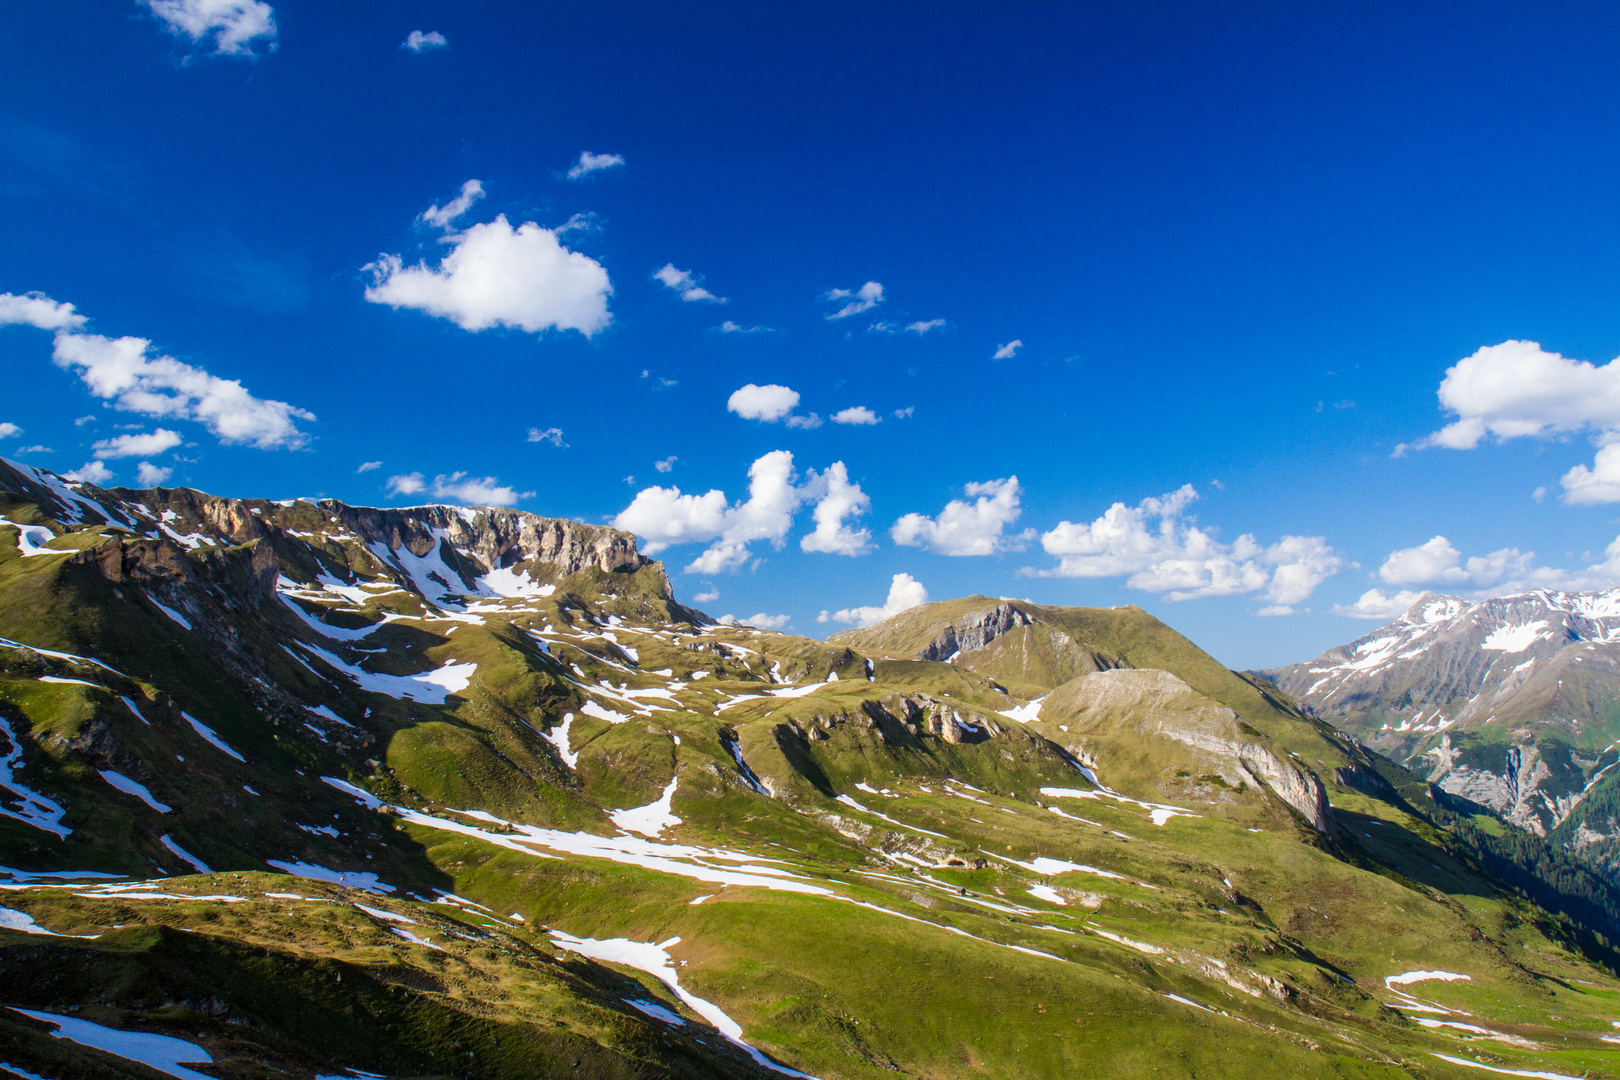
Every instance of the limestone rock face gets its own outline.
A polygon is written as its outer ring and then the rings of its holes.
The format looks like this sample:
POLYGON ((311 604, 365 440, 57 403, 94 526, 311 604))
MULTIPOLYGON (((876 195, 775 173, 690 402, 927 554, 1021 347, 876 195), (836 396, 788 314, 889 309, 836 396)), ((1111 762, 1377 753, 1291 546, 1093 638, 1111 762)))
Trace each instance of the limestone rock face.
POLYGON ((527 564, 542 564, 561 576, 569 576, 591 567, 606 573, 634 572, 653 561, 637 552, 633 533, 506 509, 429 506, 398 510, 348 507, 337 503, 322 503, 322 508, 334 513, 363 540, 395 550, 403 546, 419 558, 427 556, 442 540, 485 572, 527 564))
POLYGON ((1009 604, 1004 603, 988 609, 971 613, 947 627, 917 654, 919 659, 940 661, 947 660, 956 654, 982 648, 1003 634, 1017 627, 1030 625, 1031 619, 1023 612, 1009 604))

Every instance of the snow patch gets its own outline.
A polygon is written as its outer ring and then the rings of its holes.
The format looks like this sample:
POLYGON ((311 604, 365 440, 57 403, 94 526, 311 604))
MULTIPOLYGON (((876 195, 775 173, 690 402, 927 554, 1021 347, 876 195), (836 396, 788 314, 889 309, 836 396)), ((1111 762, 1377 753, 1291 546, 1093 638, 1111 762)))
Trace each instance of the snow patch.
POLYGON ((663 791, 660 798, 652 803, 639 807, 615 810, 610 813, 610 817, 619 829, 649 837, 656 837, 667 827, 680 824, 682 820, 672 814, 672 798, 678 783, 678 777, 672 779, 663 791))
POLYGON ((186 1067, 183 1063, 212 1064, 213 1060, 208 1052, 194 1043, 163 1035, 119 1030, 76 1018, 40 1011, 12 1007, 14 1011, 53 1025, 52 1036, 141 1063, 159 1072, 184 1080, 213 1080, 211 1076, 186 1067))
POLYGON ((103 779, 111 786, 120 791, 140 799, 153 809, 161 813, 169 813, 172 808, 156 800, 145 786, 113 770, 97 770, 103 779))

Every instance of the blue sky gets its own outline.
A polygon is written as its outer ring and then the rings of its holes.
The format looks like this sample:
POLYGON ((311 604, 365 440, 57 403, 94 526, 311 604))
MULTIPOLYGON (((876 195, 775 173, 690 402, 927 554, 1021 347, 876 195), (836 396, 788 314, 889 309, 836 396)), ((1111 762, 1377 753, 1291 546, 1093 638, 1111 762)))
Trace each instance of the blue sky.
POLYGON ((1065 604, 1142 604, 1236 667, 1293 662, 1360 635, 1424 588, 1464 594, 1620 585, 1620 446, 1618 353, 1616 9, 1598 5, 454 5, 171 0, 61 3, 0 12, 0 340, 0 454, 129 486, 144 476, 230 495, 323 495, 371 505, 502 498, 532 512, 633 526, 669 565, 679 595, 716 614, 780 616, 797 633, 824 634, 898 603, 977 592, 1065 604))

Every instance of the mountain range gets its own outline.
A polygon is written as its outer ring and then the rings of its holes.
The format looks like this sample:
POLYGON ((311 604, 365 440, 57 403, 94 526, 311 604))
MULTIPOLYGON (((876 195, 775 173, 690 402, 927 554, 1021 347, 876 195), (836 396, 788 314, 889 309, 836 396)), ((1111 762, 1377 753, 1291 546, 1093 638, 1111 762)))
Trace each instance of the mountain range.
POLYGON ((1434 594, 1422 595, 1403 616, 1313 661, 1263 673, 1316 715, 1418 772, 1447 791, 1488 806, 1510 822, 1580 854, 1613 875, 1620 870, 1620 795, 1615 768, 1620 752, 1620 589, 1591 593, 1534 592, 1476 601, 1434 594))
POLYGON ((222 499, 187 489, 107 490, 9 461, 0 468, 0 1074, 50 1077, 993 1077, 1344 1076, 1616 1076, 1620 893, 1599 841, 1576 842, 1570 825, 1597 834, 1613 761, 1603 600, 1545 594, 1479 605, 1431 597, 1389 628, 1311 664, 1264 674, 1234 672, 1141 608, 1063 608, 979 595, 921 606, 823 641, 718 621, 685 603, 628 532, 493 507, 361 508, 329 500, 222 499))

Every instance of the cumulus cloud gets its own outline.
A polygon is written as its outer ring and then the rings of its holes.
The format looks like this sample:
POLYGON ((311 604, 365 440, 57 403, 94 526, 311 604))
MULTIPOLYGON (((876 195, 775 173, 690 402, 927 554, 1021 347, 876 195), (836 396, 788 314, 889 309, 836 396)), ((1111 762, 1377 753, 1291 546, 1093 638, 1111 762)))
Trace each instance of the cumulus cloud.
MULTIPOLYGON (((1561 485, 1565 489, 1564 502, 1576 505, 1588 505, 1620 502, 1620 442, 1611 442, 1597 450, 1593 466, 1576 465, 1561 477, 1561 485)), ((1605 433, 1610 438, 1613 433, 1605 433)))
POLYGON ((837 312, 827 315, 827 320, 840 320, 870 310, 882 302, 884 298, 884 288, 879 282, 869 281, 856 290, 837 288, 828 291, 822 298, 827 301, 848 300, 837 312))
POLYGON ((721 304, 728 303, 727 298, 716 295, 700 285, 700 279, 690 271, 679 270, 671 263, 666 263, 663 267, 653 272, 653 277, 668 288, 678 293, 683 301, 691 302, 704 301, 721 304))
POLYGON ((698 603, 707 603, 718 599, 720 595, 719 591, 711 585, 704 591, 694 594, 693 598, 693 602, 698 603))
POLYGON ((172 475, 172 468, 156 466, 148 462, 143 461, 138 463, 137 470, 137 483, 143 487, 157 487, 166 483, 172 475))
POLYGON ((547 329, 576 330, 590 338, 611 322, 607 301, 614 291, 605 268, 586 255, 569 250, 560 242, 557 232, 528 221, 514 229, 502 214, 494 220, 445 237, 451 248, 435 268, 422 261, 407 267, 399 255, 383 254, 362 269, 371 273, 374 279, 363 295, 370 302, 423 311, 474 332, 502 325, 537 334, 547 329))
POLYGON ((1033 529, 1014 537, 1003 533, 1021 514, 1021 488, 1016 476, 984 482, 970 482, 964 487, 965 494, 974 501, 953 500, 934 518, 912 512, 900 518, 891 529, 891 536, 898 545, 924 548, 936 553, 954 556, 977 556, 1012 550, 1022 550, 1023 543, 1034 536, 1033 529))
POLYGON ((887 598, 883 605, 841 609, 829 615, 825 610, 818 617, 818 622, 837 622, 865 627, 873 625, 903 611, 928 603, 928 593, 924 586, 906 573, 898 573, 893 576, 887 598))
POLYGON ((383 462, 379 460, 364 462, 356 469, 356 474, 361 474, 378 469, 382 466, 383 462))
POLYGON ((717 332, 730 334, 735 333, 748 334, 773 332, 771 328, 759 325, 749 326, 744 326, 730 320, 725 320, 719 327, 715 328, 717 332))
POLYGON ((1063 522, 1040 537, 1044 551, 1061 559, 1057 567, 1023 572, 1040 576, 1081 577, 1126 577, 1128 587, 1166 595, 1176 601, 1213 596, 1257 594, 1272 602, 1269 614, 1288 614, 1292 606, 1310 597, 1319 583, 1342 570, 1345 561, 1320 537, 1286 536, 1271 546, 1262 546, 1248 533, 1225 545, 1186 518, 1185 509, 1199 497, 1191 484, 1162 496, 1145 498, 1133 508, 1120 501, 1091 523, 1063 522))
POLYGON ((1433 584, 1458 585, 1488 588, 1508 578, 1524 575, 1530 571, 1534 558, 1534 552, 1521 553, 1517 548, 1504 548, 1484 556, 1473 556, 1463 562, 1457 549, 1443 536, 1437 536, 1422 545, 1391 552, 1377 573, 1384 582, 1394 585, 1433 584))
POLYGON ((1333 605, 1332 614, 1352 618, 1387 621, 1403 614, 1425 594, 1421 592, 1405 590, 1387 596, 1382 590, 1375 588, 1364 592, 1353 605, 1333 605))
POLYGON ((777 384, 758 385, 749 383, 732 393, 727 404, 728 410, 746 419, 752 419, 770 423, 783 422, 790 427, 812 429, 822 426, 822 419, 815 413, 804 415, 793 413, 801 398, 797 391, 777 384))
POLYGON ((0 325, 21 324, 48 330, 78 330, 84 326, 86 317, 76 313, 74 305, 70 303, 59 303, 42 293, 36 291, 21 295, 0 292, 0 325))
POLYGON ((780 629, 788 625, 790 621, 790 616, 784 614, 774 615, 761 612, 746 618, 739 618, 729 614, 721 616, 717 621, 724 625, 749 627, 769 629, 780 629))
POLYGON ((675 465, 679 458, 673 454, 668 457, 657 461, 654 466, 656 471, 666 474, 672 472, 675 465))
POLYGON ((624 156, 617 154, 594 154, 588 151, 582 151, 576 162, 567 172, 568 178, 577 180, 591 173, 622 166, 626 164, 624 156))
POLYGON ((722 490, 714 489, 702 494, 685 494, 677 487, 652 486, 639 491, 628 507, 613 519, 613 526, 637 533, 644 551, 653 556, 673 545, 702 542, 710 545, 685 568, 686 572, 713 575, 743 567, 752 557, 750 544, 762 540, 781 547, 799 509, 806 501, 815 503, 815 530, 800 543, 805 551, 854 555, 864 551, 871 538, 865 530, 853 530, 846 522, 868 511, 870 499, 850 480, 842 462, 836 462, 820 475, 812 469, 800 486, 790 452, 778 449, 757 459, 749 469, 749 499, 732 505, 722 490))
POLYGON ((469 179, 464 183, 457 196, 441 207, 436 204, 432 205, 419 216, 419 220, 432 227, 448 230, 453 222, 484 197, 485 193, 481 183, 478 179, 469 179))
POLYGON ((438 31, 423 32, 418 30, 413 30, 402 44, 401 47, 415 53, 420 53, 447 47, 449 43, 446 37, 438 31))
POLYGON ((494 477, 473 478, 463 471, 458 471, 449 475, 436 475, 432 488, 433 495, 438 498, 446 498, 469 504, 496 506, 508 506, 520 500, 532 497, 534 492, 520 492, 510 486, 500 484, 494 477))
POLYGON ((71 481, 85 482, 99 486, 104 486, 112 479, 114 474, 102 461, 92 460, 79 468, 63 474, 65 478, 71 481))
POLYGON ((141 0, 144 4, 165 26, 168 31, 197 45, 209 41, 215 54, 255 58, 254 43, 261 42, 266 49, 273 51, 276 46, 277 29, 272 7, 261 0, 141 0))
POLYGON ((922 336, 935 329, 943 327, 947 324, 944 318, 936 318, 930 320, 913 322, 905 326, 905 330, 922 336))
POLYGON ((556 426, 541 430, 537 427, 531 427, 528 432, 526 441, 531 443, 548 442, 558 448, 568 448, 569 444, 564 440, 564 431, 556 426))
POLYGON ((914 406, 895 409, 893 415, 899 419, 907 419, 911 418, 915 410, 914 406))
POLYGON ((0 424, 0 439, 13 437, 21 433, 24 429, 13 423, 5 422, 0 424))
POLYGON ((831 418, 834 423, 846 425, 875 425, 881 422, 880 417, 872 410, 863 406, 853 406, 833 414, 831 418))
POLYGON ((1013 357, 1017 350, 1024 344, 1020 339, 1016 339, 1007 343, 998 346, 992 357, 993 360, 1000 360, 1013 357))
POLYGON ((248 443, 262 449, 302 447, 309 439, 294 423, 295 419, 314 420, 313 414, 284 402, 256 398, 237 381, 222 379, 170 357, 149 355, 151 341, 137 337, 108 338, 103 336, 58 331, 52 358, 60 368, 76 371, 95 396, 112 401, 117 408, 156 418, 197 420, 225 443, 248 443))
POLYGON ((420 493, 425 490, 425 486, 423 474, 419 472, 388 477, 386 488, 388 493, 396 495, 412 495, 420 493))
POLYGON ((818 476, 813 472, 801 491, 803 498, 816 503, 812 516, 816 526, 812 532, 801 539, 801 549, 805 551, 854 556, 865 554, 872 549, 870 532, 866 529, 853 529, 845 524, 846 519, 857 519, 870 511, 870 498, 858 485, 849 480, 845 465, 842 461, 834 463, 818 476))
POLYGON ((1489 434, 1500 441, 1523 437, 1549 438, 1587 430, 1595 432, 1601 447, 1592 466, 1576 465, 1561 478, 1567 504, 1594 504, 1620 502, 1620 449, 1613 449, 1620 441, 1620 358, 1601 366, 1546 351, 1534 341, 1513 340, 1482 348, 1447 370, 1437 393, 1442 407, 1458 419, 1414 444, 1396 446, 1395 457, 1411 449, 1437 448, 1472 449, 1489 434))
POLYGON ((148 457, 160 454, 179 445, 183 441, 179 433, 158 427, 154 432, 123 435, 113 438, 97 441, 92 447, 95 458, 101 460, 134 457, 148 457))

